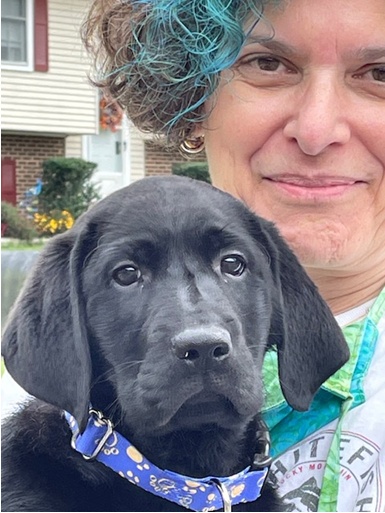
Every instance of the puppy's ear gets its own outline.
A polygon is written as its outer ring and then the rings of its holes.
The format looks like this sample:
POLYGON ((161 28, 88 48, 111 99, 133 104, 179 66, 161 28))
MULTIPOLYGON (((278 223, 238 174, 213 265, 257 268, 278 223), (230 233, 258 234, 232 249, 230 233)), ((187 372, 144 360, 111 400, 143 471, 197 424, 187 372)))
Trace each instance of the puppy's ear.
POLYGON ((29 393, 44 401, 69 411, 77 420, 81 429, 85 427, 90 399, 91 365, 81 293, 81 278, 86 230, 81 230, 81 223, 68 232, 57 236, 47 243, 19 296, 10 314, 2 342, 2 351, 7 369, 16 381, 29 393))
POLYGON ((263 243, 270 256, 274 281, 276 285, 276 294, 269 344, 275 344, 278 349, 279 376, 282 390, 287 402, 298 411, 307 411, 317 389, 349 359, 349 350, 342 332, 329 308, 289 247, 271 224, 262 222, 263 243))

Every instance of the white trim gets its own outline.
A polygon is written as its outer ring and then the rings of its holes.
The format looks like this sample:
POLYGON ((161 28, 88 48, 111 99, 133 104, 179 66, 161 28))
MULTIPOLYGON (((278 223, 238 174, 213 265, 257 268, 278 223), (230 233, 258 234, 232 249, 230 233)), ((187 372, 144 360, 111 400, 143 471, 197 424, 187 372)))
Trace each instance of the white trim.
POLYGON ((27 62, 25 63, 5 61, 1 61, 1 69, 7 70, 22 71, 30 72, 34 71, 34 0, 26 0, 26 42, 27 62))
POLYGON ((82 135, 82 156, 83 160, 89 160, 90 148, 89 150, 90 142, 90 136, 88 135, 82 135))
POLYGON ((121 142, 122 152, 122 184, 127 185, 131 183, 131 141, 130 122, 125 114, 124 114, 122 118, 121 142))

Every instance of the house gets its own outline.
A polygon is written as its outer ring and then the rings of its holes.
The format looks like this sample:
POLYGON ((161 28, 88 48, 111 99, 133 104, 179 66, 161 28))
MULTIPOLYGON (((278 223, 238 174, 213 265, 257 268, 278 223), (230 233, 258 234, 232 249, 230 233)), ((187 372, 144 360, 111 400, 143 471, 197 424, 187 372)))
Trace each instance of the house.
POLYGON ((26 190, 34 184, 41 171, 42 160, 52 157, 81 153, 76 135, 96 133, 98 129, 97 106, 97 92, 86 82, 84 58, 78 34, 79 24, 86 6, 87 0, 2 0, 2 83, 1 87, 2 105, 2 198, 17 203, 22 199, 26 190))
POLYGON ((100 129, 100 100, 98 91, 90 85, 87 76, 89 65, 79 35, 79 30, 90 0, 2 0, 2 82, 1 86, 2 108, 2 198, 16 205, 23 199, 25 192, 36 183, 36 179, 41 176, 42 162, 47 158, 59 156, 78 157, 98 163, 95 179, 101 186, 102 196, 146 175, 157 174, 170 174, 173 162, 184 161, 180 154, 169 154, 155 145, 150 136, 144 136, 123 117, 121 126, 115 131, 100 129))

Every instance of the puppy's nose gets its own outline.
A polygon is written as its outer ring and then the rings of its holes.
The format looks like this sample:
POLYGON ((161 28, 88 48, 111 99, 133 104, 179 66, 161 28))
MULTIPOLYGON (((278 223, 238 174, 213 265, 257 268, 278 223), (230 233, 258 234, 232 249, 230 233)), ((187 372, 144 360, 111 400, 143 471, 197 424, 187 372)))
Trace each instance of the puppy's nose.
POLYGON ((213 327, 203 328, 195 328, 187 329, 175 336, 172 340, 172 348, 175 354, 178 358, 187 362, 191 362, 197 365, 208 364, 221 361, 229 357, 232 347, 230 334, 227 330, 217 327, 213 327))

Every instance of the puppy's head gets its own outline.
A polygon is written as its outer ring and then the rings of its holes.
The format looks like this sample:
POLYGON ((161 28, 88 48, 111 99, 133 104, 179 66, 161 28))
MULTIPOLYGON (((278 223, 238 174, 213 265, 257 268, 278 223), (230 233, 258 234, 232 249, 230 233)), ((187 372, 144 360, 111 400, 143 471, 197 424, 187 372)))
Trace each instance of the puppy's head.
POLYGON ((307 409, 318 387, 348 359, 348 352, 344 339, 330 311, 292 253, 271 224, 255 216, 240 202, 207 184, 172 177, 145 179, 104 199, 83 216, 70 231, 53 239, 43 251, 12 312, 3 338, 3 352, 8 370, 28 392, 75 415, 81 427, 85 426, 90 399, 96 403, 105 382, 112 390, 109 400, 119 407, 119 413, 130 428, 144 432, 160 432, 215 423, 225 427, 244 422, 256 414, 262 403, 261 365, 266 348, 274 344, 278 349, 281 386, 287 401, 298 410, 307 409))

